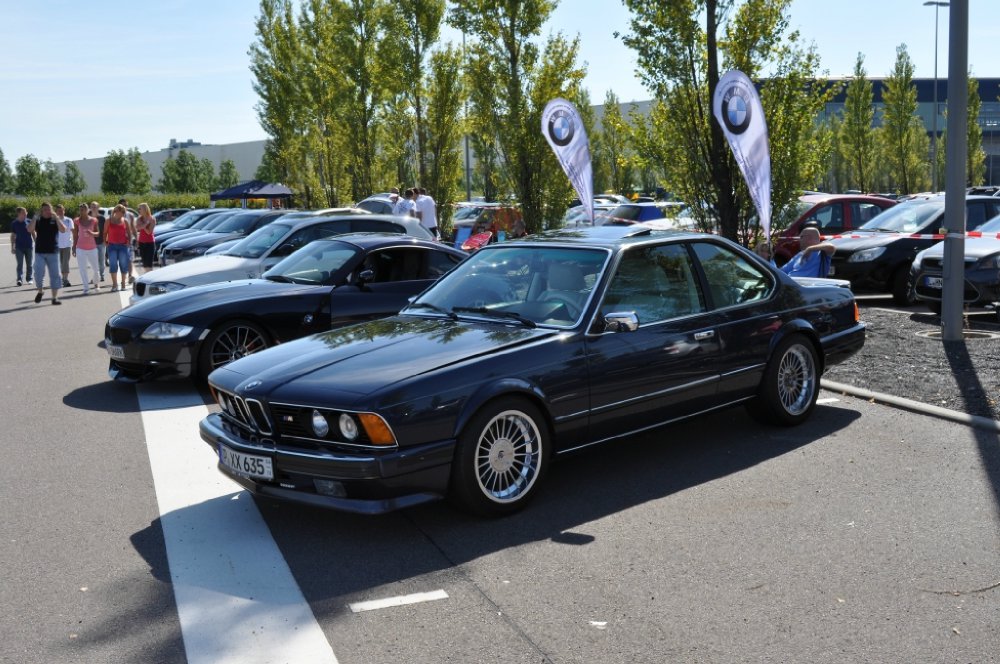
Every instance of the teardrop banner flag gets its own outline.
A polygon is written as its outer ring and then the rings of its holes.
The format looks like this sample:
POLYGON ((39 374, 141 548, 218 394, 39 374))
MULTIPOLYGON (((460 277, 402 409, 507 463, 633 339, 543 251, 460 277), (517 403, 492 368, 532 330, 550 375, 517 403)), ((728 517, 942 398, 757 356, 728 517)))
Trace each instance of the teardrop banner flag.
POLYGON ((772 209, 771 198, 771 165, 767 127, 763 109, 756 89, 748 77, 741 71, 731 69, 721 77, 715 91, 713 102, 713 112, 723 130, 746 182, 758 213, 765 239, 769 242, 772 209))
POLYGON ((587 218, 593 223, 594 219, 592 169, 588 137, 578 110, 572 103, 564 99, 556 98, 549 102, 542 113, 541 122, 542 133, 552 148, 559 162, 572 184, 587 213, 587 218))

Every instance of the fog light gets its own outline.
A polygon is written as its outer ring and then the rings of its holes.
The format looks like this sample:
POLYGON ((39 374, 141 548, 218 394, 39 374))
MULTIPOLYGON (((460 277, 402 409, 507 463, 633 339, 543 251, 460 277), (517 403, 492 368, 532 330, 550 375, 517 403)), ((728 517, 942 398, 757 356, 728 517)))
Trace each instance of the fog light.
POLYGON ((325 496, 334 497, 346 497, 346 490, 344 486, 341 482, 322 479, 313 479, 317 493, 325 496))
POLYGON ((352 441, 356 439, 358 435, 358 426, 354 419, 349 414, 343 413, 339 419, 339 426, 341 434, 348 440, 352 441))
POLYGON ((329 432, 329 425, 325 417, 317 410, 312 410, 312 428, 315 435, 321 438, 325 437, 329 432))

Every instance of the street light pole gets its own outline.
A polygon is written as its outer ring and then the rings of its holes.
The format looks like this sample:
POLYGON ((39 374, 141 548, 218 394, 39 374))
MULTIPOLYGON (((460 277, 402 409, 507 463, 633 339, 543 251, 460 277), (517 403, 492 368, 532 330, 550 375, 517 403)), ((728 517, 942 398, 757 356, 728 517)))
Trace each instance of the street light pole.
MULTIPOLYGON (((464 105, 464 142, 466 201, 472 201, 471 184, 471 172, 468 118, 468 98, 466 94, 464 105)), ((463 28, 462 37, 462 51, 463 65, 467 67, 466 42, 466 35, 463 28)))
POLYGON ((932 163, 931 167, 932 173, 932 191, 938 192, 937 145, 938 89, 938 18, 939 8, 943 6, 949 6, 949 2, 945 1, 932 0, 928 0, 923 3, 924 6, 933 6, 935 9, 935 30, 934 53, 934 71, 933 100, 931 149, 932 163))

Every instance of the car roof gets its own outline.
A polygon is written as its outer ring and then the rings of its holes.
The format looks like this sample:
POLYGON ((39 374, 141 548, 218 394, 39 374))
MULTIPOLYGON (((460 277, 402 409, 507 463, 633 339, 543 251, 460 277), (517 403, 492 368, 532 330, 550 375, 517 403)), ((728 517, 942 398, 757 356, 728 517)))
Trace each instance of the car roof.
POLYGON ((838 194, 816 193, 812 193, 799 196, 799 200, 806 203, 814 204, 831 201, 847 199, 863 201, 876 201, 883 202, 887 201, 892 202, 892 200, 882 196, 865 194, 838 194))
POLYGON ((446 253, 463 256, 469 255, 437 241, 397 233, 377 232, 351 232, 353 233, 340 234, 322 238, 317 241, 340 241, 349 243, 368 250, 388 246, 394 246, 411 245, 425 248, 446 250, 446 253))
POLYGON ((291 217, 287 215, 273 223, 289 222, 296 228, 334 221, 343 220, 368 220, 387 221, 403 225, 408 227, 421 225, 417 218, 411 218, 382 214, 374 214, 363 211, 358 211, 357 213, 343 214, 331 214, 320 216, 298 217, 291 217))
POLYGON ((488 246, 492 247, 508 245, 541 244, 571 244, 594 247, 611 248, 663 239, 713 239, 717 237, 711 234, 672 230, 653 229, 640 223, 630 224, 607 224, 599 226, 584 226, 546 231, 520 239, 488 246))

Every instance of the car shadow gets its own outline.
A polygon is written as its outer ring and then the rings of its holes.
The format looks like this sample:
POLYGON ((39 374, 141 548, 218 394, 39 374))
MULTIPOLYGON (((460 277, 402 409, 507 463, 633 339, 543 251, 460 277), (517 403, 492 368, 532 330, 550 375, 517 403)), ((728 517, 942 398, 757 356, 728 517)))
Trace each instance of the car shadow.
POLYGON ((861 416, 854 410, 819 406, 807 425, 791 429, 767 427, 754 423, 742 409, 726 411, 723 416, 701 418, 574 454, 552 465, 536 500, 521 512, 501 519, 479 519, 455 510, 445 503, 434 503, 379 517, 360 516, 257 499, 257 504, 302 591, 316 611, 343 611, 344 598, 371 588, 447 569, 508 548, 545 540, 572 546, 587 546, 595 538, 577 531, 580 526, 652 501, 665 500, 689 488, 734 474, 837 434, 861 416))
POLYGON ((78 388, 66 394, 63 398, 64 405, 81 410, 116 413, 138 413, 142 412, 202 405, 214 408, 214 402, 209 393, 206 385, 199 385, 196 390, 192 390, 192 384, 186 380, 175 380, 137 384, 119 382, 110 379, 78 388), (144 403, 141 408, 137 390, 143 390, 144 403))

